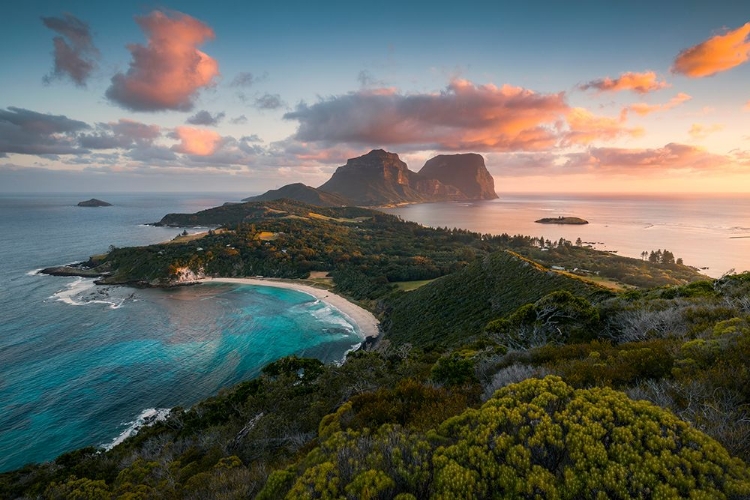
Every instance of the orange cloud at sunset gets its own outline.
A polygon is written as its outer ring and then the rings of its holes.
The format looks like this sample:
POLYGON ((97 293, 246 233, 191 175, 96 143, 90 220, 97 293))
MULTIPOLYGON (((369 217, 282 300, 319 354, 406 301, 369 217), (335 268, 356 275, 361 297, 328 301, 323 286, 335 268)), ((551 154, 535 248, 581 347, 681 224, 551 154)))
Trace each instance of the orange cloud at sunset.
POLYGON ((710 76, 720 72, 728 70, 750 60, 750 42, 748 38, 750 34, 750 22, 741 27, 721 35, 717 35, 699 44, 684 50, 676 58, 672 68, 672 72, 695 78, 710 76))
POLYGON ((567 122, 570 129, 565 139, 565 144, 588 144, 597 140, 612 140, 622 136, 627 136, 636 137, 643 134, 643 130, 639 128, 628 128, 624 126, 624 117, 616 119, 614 118, 597 116, 583 108, 572 108, 568 113, 566 117, 567 122))
POLYGON ((748 100, 743 107, 743 111, 750 112, 750 100, 748 100))
POLYGON ((623 136, 639 135, 641 130, 626 128, 623 118, 611 118, 598 116, 582 108, 571 108, 566 101, 565 93, 545 94, 510 85, 478 85, 467 80, 453 80, 443 92, 403 94, 393 89, 364 90, 327 98, 311 105, 302 103, 293 111, 284 115, 284 119, 300 121, 294 139, 306 143, 318 143, 323 146, 337 144, 398 147, 401 152, 426 149, 492 151, 543 151, 573 144, 587 144, 597 140, 607 141, 623 136))
POLYGON ((704 139, 713 133, 722 130, 724 127, 720 124, 714 124, 710 126, 704 126, 700 124, 694 123, 691 127, 688 132, 691 137, 696 140, 704 139))
POLYGON ((629 90, 637 93, 642 94, 662 89, 671 86, 664 81, 659 81, 656 73, 651 71, 641 73, 627 72, 614 79, 607 77, 588 82, 578 86, 583 90, 595 89, 601 92, 615 92, 629 90))
POLYGON ((198 156, 209 156, 216 152, 221 143, 222 137, 216 132, 209 130, 199 129, 183 126, 175 128, 173 136, 181 142, 171 148, 173 151, 198 156))
POLYGON ((691 171, 698 172, 726 166, 731 163, 730 159, 724 156, 713 154, 699 147, 675 143, 670 143, 660 148, 631 149, 623 148, 591 148, 584 153, 570 155, 566 168, 603 171, 622 173, 640 174, 654 171, 662 173, 669 170, 691 171))
POLYGON ((107 97, 121 106, 135 111, 192 110, 194 97, 200 89, 211 85, 215 77, 219 75, 218 64, 214 59, 196 48, 214 37, 214 31, 202 22, 188 15, 173 11, 167 12, 155 11, 147 16, 135 17, 148 39, 148 45, 131 44, 127 47, 133 56, 127 73, 117 73, 112 79, 112 83, 106 93, 107 97))
POLYGON ((645 103, 635 103, 624 109, 632 111, 641 116, 645 116, 651 113, 659 111, 666 111, 692 99, 690 95, 683 93, 679 93, 665 104, 660 104, 652 105, 645 103))

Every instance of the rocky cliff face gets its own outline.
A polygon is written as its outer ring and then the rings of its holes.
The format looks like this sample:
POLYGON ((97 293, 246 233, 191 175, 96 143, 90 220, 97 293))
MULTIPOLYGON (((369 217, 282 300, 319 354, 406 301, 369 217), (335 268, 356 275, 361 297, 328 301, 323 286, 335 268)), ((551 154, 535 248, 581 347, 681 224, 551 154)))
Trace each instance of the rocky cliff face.
POLYGON ((473 153, 466 154, 440 155, 428 160, 419 172, 424 177, 436 179, 442 183, 456 187, 468 200, 487 200, 499 198, 494 189, 494 179, 485 166, 484 159, 481 155, 473 153))
POLYGON ((294 184, 270 191, 251 200, 266 200, 284 197, 323 206, 332 206, 344 204, 342 200, 347 200, 349 204, 364 206, 443 201, 462 201, 495 199, 494 180, 485 167, 483 156, 475 154, 441 155, 428 161, 419 173, 411 171, 397 154, 381 150, 374 150, 362 156, 348 160, 346 164, 338 168, 328 181, 316 189, 298 184, 294 184))
POLYGON ((397 154, 387 152, 383 150, 373 150, 367 154, 356 158, 349 159, 346 165, 339 167, 329 181, 318 187, 322 191, 333 193, 348 198, 360 205, 379 205, 392 203, 434 201, 428 193, 420 191, 418 184, 422 178, 414 172, 410 171, 405 163, 401 161, 397 154))

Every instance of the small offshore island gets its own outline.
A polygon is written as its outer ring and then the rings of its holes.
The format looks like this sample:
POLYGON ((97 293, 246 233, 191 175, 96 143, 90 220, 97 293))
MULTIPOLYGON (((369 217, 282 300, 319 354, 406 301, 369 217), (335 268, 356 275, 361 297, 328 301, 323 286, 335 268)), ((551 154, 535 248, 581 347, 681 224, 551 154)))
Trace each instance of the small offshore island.
POLYGON ((79 202, 76 206, 83 207, 107 207, 113 204, 94 198, 88 200, 79 202))
POLYGON ((276 190, 320 201, 319 205, 288 199, 257 200, 216 207, 192 214, 167 214, 160 225, 216 227, 205 233, 157 245, 111 249, 79 267, 101 274, 100 283, 161 287, 216 281, 245 282, 260 277, 315 286, 322 301, 332 292, 369 311, 371 328, 380 322, 380 336, 336 365, 291 355, 266 365, 258 377, 230 387, 188 409, 178 407, 105 453, 92 447, 66 453, 54 461, 0 474, 0 498, 132 498, 215 498, 220 491, 226 498, 339 498, 484 498, 491 494, 511 498, 747 498, 750 492, 750 420, 746 417, 750 402, 750 307, 750 272, 710 279, 675 259, 632 259, 571 243, 521 235, 482 234, 462 229, 430 228, 362 206, 329 206, 355 197, 373 207, 389 200, 429 198, 425 186, 435 186, 438 196, 490 196, 495 194, 449 183, 466 178, 442 170, 440 183, 412 178, 392 153, 378 151, 349 161, 341 170, 366 169, 369 175, 339 175, 334 199, 301 186, 276 190))
POLYGON ((590 223, 586 220, 581 218, 575 217, 566 217, 560 216, 555 218, 543 218, 535 221, 535 223, 546 224, 551 224, 574 225, 584 225, 590 223))

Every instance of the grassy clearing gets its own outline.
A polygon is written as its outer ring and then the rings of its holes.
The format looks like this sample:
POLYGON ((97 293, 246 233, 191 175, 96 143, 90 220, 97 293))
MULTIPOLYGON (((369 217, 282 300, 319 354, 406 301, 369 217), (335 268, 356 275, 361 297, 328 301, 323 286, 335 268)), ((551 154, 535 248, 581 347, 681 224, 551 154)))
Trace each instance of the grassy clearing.
POLYGON ((626 285, 616 280, 604 277, 591 275, 581 275, 572 273, 565 271, 559 271, 555 270, 554 272, 590 283, 602 286, 608 289, 616 292, 620 292, 635 288, 635 287, 626 285))
POLYGON ((393 284, 397 285, 400 290, 407 291, 411 291, 419 288, 428 283, 435 280, 418 280, 416 281, 410 281, 394 282, 393 284))
MULTIPOLYGON (((336 218, 322 215, 314 212, 311 212, 308 214, 310 218, 327 221, 331 221, 341 223, 354 223, 361 222, 361 217, 356 219, 344 218, 336 218)), ((368 218, 364 218, 365 220, 368 218)))
POLYGON ((278 234, 272 232, 266 231, 260 231, 262 232, 258 233, 258 238, 263 241, 272 241, 278 238, 278 234))

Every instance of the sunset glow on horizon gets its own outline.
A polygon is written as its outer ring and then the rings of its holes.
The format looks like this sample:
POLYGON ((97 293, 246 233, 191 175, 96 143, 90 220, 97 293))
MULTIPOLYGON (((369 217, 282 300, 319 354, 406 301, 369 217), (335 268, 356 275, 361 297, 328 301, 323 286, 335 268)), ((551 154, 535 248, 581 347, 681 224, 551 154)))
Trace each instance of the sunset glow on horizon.
POLYGON ((281 12, 270 6, 244 6, 190 1, 158 8, 128 2, 93 10, 88 2, 72 1, 62 10, 55 1, 12 6, 0 56, 4 69, 0 78, 0 192, 22 192, 96 189, 100 191, 226 191, 256 193, 296 181, 318 187, 347 159, 380 148, 399 154, 415 172, 434 154, 482 153, 500 195, 504 192, 639 193, 746 193, 750 185, 750 6, 726 1, 685 8, 682 2, 609 6, 585 1, 572 6, 546 1, 532 7, 465 3, 434 10, 391 3, 354 9, 331 2, 313 6, 299 2, 281 12))

